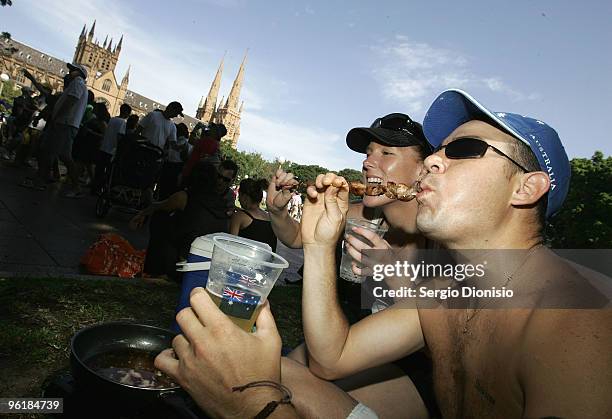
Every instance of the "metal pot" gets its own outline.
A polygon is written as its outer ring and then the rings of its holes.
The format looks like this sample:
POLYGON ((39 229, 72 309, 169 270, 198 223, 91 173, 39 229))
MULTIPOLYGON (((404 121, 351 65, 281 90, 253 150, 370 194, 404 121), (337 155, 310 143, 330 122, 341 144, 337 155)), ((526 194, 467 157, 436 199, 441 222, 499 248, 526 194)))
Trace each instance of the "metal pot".
POLYGON ((161 402, 172 407, 182 417, 192 419, 204 417, 190 397, 177 385, 166 388, 150 388, 138 387, 114 381, 100 374, 92 369, 89 362, 93 358, 108 353, 112 353, 123 350, 137 350, 144 351, 154 356, 165 349, 171 347, 172 340, 177 333, 168 330, 148 325, 125 322, 109 322, 88 327, 80 330, 72 337, 70 360, 71 370, 77 386, 92 399, 116 406, 121 406, 122 411, 130 412, 137 411, 152 404, 161 402))

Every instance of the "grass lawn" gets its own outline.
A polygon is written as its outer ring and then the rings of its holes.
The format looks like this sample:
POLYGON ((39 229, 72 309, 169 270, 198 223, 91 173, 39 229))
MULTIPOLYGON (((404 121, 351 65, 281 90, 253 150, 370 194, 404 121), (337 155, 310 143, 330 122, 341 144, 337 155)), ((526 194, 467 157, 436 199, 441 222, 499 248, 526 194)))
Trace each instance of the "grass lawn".
MULTIPOLYGON (((176 284, 147 280, 118 279, 114 280, 31 278, 0 278, 0 379, 0 397, 39 397, 42 383, 51 372, 69 366, 70 339, 77 330, 95 323, 118 320, 133 320, 169 329, 173 320, 175 307, 181 288, 176 284)), ((303 339, 300 307, 301 289, 297 287, 275 287, 269 299, 285 346, 294 347, 303 339)))

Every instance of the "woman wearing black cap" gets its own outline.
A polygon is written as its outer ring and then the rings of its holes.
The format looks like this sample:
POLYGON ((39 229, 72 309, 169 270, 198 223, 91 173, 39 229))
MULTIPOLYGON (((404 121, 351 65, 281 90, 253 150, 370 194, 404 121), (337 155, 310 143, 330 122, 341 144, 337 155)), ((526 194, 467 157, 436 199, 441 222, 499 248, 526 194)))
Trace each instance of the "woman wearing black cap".
MULTIPOLYGON (((367 185, 386 185, 388 181, 410 185, 416 181, 423 167, 423 160, 430 154, 431 149, 423 134, 421 125, 405 114, 393 113, 377 119, 369 128, 362 127, 350 129, 346 141, 350 149, 366 155, 362 168, 363 183, 367 185)), ((426 246, 426 239, 416 230, 416 202, 408 202, 392 199, 384 195, 370 196, 365 195, 361 202, 351 204, 347 217, 380 222, 389 228, 384 238, 395 248, 422 248, 426 246)), ((293 175, 279 169, 273 178, 268 192, 267 205, 271 215, 272 224, 279 239, 288 247, 297 248, 302 247, 299 223, 289 217, 285 208, 291 197, 291 190, 297 183, 293 175)), ((350 300, 355 300, 356 304, 344 304, 347 313, 353 322, 369 312, 359 313, 360 286, 341 280, 338 287, 343 304, 350 300)))
MULTIPOLYGON (((369 128, 355 128, 349 131, 346 141, 349 148, 366 155, 362 168, 363 183, 368 185, 380 184, 385 185, 389 182, 411 185, 418 179, 423 167, 423 160, 431 153, 431 149, 423 134, 422 127, 405 114, 393 113, 377 119, 369 128)), ((431 362, 421 351, 395 363, 382 366, 368 377, 358 377, 356 382, 351 381, 352 377, 347 377, 344 382, 351 396, 371 407, 382 416, 397 416, 397 406, 378 403, 376 395, 385 394, 390 386, 396 391, 400 389, 413 404, 412 408, 426 415, 428 410, 433 415, 437 410, 430 380, 431 362), (402 373, 410 377, 402 377, 402 373)), ((361 202, 350 204, 347 218, 357 218, 380 221, 389 228, 384 238, 394 249, 416 249, 429 247, 429 243, 419 232, 416 227, 417 204, 414 200, 406 202, 381 196, 365 196, 361 202)), ((290 190, 298 183, 292 174, 278 169, 268 190, 267 205, 271 215, 272 224, 279 239, 289 247, 298 248, 302 247, 300 224, 287 215, 286 205, 291 196, 290 190)), ((371 314, 371 310, 361 310, 361 285, 341 280, 337 283, 339 302, 349 321, 353 323, 371 314)), ((303 364, 307 363, 308 357, 303 344, 290 354, 288 358, 303 364)), ((377 300, 372 307, 372 311, 383 309, 394 302, 377 300)), ((340 260, 340 244, 337 248, 336 261, 340 260)), ((290 367, 291 361, 283 363, 283 367, 290 367)), ((283 374, 283 380, 292 378, 283 374)), ((303 307, 308 305, 303 301, 303 307)))

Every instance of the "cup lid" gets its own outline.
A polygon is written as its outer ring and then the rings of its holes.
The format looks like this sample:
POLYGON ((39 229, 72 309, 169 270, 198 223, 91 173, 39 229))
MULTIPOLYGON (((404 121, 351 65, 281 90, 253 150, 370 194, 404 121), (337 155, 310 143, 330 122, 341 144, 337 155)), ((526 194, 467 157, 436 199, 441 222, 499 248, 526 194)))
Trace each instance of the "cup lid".
POLYGON ((215 246, 218 246, 227 252, 237 257, 244 259, 249 259, 248 256, 242 255, 232 249, 231 244, 248 247, 256 251, 265 253, 270 256, 274 262, 258 260, 254 261, 258 264, 273 268, 286 269, 289 265, 288 261, 279 255, 268 249, 256 245, 250 240, 242 238, 238 236, 215 236, 213 239, 215 246))

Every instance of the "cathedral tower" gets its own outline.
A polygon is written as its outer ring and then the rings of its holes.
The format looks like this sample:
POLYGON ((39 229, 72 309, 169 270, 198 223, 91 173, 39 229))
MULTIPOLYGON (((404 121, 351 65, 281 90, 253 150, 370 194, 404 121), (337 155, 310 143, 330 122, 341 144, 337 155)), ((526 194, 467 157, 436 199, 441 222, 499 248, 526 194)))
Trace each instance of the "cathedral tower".
POLYGON ((123 36, 113 49, 113 40, 107 43, 108 35, 101 46, 97 41, 93 41, 96 22, 95 19, 88 33, 85 25, 79 37, 73 60, 76 63, 82 64, 88 68, 90 72, 90 77, 95 77, 97 73, 105 73, 109 71, 114 72, 120 53, 122 44, 123 36))
POLYGON ((236 148, 240 132, 240 122, 242 110, 242 104, 238 107, 240 93, 242 86, 247 55, 246 54, 240 66, 236 79, 235 79, 228 97, 225 103, 220 103, 215 115, 215 122, 222 123, 227 127, 227 134, 223 139, 231 142, 232 147, 236 148))
POLYGON ((217 99, 220 87, 223 68, 224 58, 223 56, 215 77, 211 85, 210 90, 206 99, 202 98, 196 112, 196 118, 206 123, 214 122, 215 113, 217 106, 217 99))

